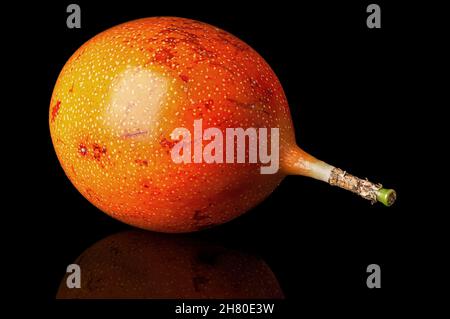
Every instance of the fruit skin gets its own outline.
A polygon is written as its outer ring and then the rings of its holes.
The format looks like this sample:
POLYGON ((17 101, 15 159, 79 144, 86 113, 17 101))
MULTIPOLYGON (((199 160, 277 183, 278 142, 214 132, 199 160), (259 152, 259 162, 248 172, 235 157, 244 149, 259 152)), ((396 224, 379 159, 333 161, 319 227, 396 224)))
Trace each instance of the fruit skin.
POLYGON ((122 222, 145 229, 166 232, 190 232, 226 222, 240 215, 262 201, 281 181, 285 174, 281 171, 272 175, 260 175, 259 164, 174 164, 169 151, 176 141, 171 140, 170 133, 177 127, 192 129, 194 119, 203 119, 203 128, 218 127, 224 132, 226 127, 280 128, 280 155, 287 146, 296 144, 287 100, 277 77, 263 58, 245 43, 224 31, 204 23, 182 18, 157 17, 137 20, 122 24, 102 32, 81 46, 66 63, 57 80, 50 103, 49 122, 52 141, 59 160, 67 176, 84 197, 101 210, 122 222))
POLYGON ((57 293, 57 299, 67 299, 78 298, 82 299, 145 298, 179 298, 202 299, 206 298, 235 299, 284 298, 283 293, 275 276, 265 262, 257 257, 184 236, 178 236, 133 230, 118 233, 101 240, 81 254, 74 263, 81 267, 81 288, 73 289, 67 288, 67 273, 63 278, 57 293))

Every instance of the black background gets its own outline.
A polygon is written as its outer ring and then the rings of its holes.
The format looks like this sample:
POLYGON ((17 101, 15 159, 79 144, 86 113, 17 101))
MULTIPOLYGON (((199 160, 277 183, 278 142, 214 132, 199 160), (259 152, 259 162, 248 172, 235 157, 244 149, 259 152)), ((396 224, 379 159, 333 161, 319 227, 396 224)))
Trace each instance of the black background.
MULTIPOLYGON (((16 39, 22 67, 28 72, 26 81, 21 73, 13 81, 20 84, 19 100, 27 106, 26 131, 20 138, 28 143, 16 145, 26 155, 16 158, 22 168, 16 189, 25 190, 14 196, 15 214, 24 230, 15 236, 22 246, 16 252, 26 265, 20 275, 29 283, 30 270, 35 284, 17 284, 19 296, 25 296, 49 306, 73 308, 73 304, 55 301, 55 295, 66 268, 86 249, 101 239, 130 227, 112 219, 94 207, 77 192, 65 175, 53 150, 48 127, 48 111, 52 90, 61 68, 75 50, 94 35, 112 26, 137 18, 162 15, 179 16, 200 20, 217 26, 239 37, 261 54, 272 67, 282 83, 291 108, 298 143, 304 150, 329 163, 397 190, 399 200, 389 209, 380 204, 372 205, 352 194, 304 177, 290 176, 259 206, 237 219, 224 225, 189 236, 261 256, 277 277, 286 297, 280 308, 299 312, 309 308, 320 313, 338 305, 348 310, 360 307, 372 312, 397 303, 398 297, 415 288, 408 270, 416 259, 413 253, 417 248, 422 234, 416 228, 421 205, 413 186, 411 156, 420 156, 416 146, 421 143, 410 126, 420 109, 411 93, 414 89, 412 64, 417 63, 416 39, 421 37, 420 30, 406 22, 411 17, 405 7, 377 1, 382 10, 382 29, 368 29, 366 25, 366 7, 370 2, 338 2, 289 5, 278 1, 270 4, 235 2, 177 3, 166 1, 125 1, 120 3, 76 1, 81 7, 82 29, 67 29, 66 22, 68 0, 55 4, 35 4, 18 9, 35 27, 14 28, 18 22, 11 26, 19 32, 16 39), (382 289, 368 289, 366 285, 366 267, 373 263, 380 264, 382 272, 382 289)), ((117 303, 126 307, 144 309, 149 313, 155 312, 159 301, 143 303, 117 303)), ((167 318, 173 307, 166 304, 161 310, 167 318)))

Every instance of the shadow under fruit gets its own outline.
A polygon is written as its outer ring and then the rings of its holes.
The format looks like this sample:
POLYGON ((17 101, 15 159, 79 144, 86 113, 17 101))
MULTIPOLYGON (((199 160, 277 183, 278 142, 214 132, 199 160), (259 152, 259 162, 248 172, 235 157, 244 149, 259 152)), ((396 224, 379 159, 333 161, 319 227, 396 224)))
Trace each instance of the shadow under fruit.
POLYGON ((353 176, 313 157, 296 146, 294 131, 287 100, 281 85, 272 69, 257 52, 236 37, 211 25, 183 18, 156 17, 137 20, 122 24, 102 32, 81 46, 66 63, 57 80, 51 100, 49 115, 50 132, 57 156, 66 174, 78 190, 92 203, 101 210, 120 221, 145 229, 167 232, 185 232, 194 231, 226 222, 244 213, 267 197, 287 174, 309 176, 349 190, 373 202, 379 201, 391 206, 395 199, 395 192, 353 176), (275 174, 261 175, 259 163, 203 163, 177 164, 172 161, 170 151, 176 142, 169 136, 173 130, 180 127, 191 129, 196 119, 202 119, 203 128, 216 127, 223 131, 230 128, 280 128, 280 170, 275 174))

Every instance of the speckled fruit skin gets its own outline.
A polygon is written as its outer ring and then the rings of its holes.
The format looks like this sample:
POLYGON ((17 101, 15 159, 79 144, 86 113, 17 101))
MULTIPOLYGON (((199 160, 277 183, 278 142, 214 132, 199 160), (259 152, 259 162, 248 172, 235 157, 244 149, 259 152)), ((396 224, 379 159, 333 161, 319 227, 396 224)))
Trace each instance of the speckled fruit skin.
POLYGON ((49 113, 50 132, 57 156, 66 174, 78 190, 96 207, 120 221, 145 229, 166 232, 187 232, 199 230, 229 221, 255 206, 271 193, 285 175, 282 170, 272 175, 260 175, 259 164, 175 164, 171 158, 170 151, 176 141, 171 140, 170 134, 176 127, 186 127, 192 132, 194 119, 203 119, 203 128, 218 127, 224 132, 227 127, 280 128, 280 155, 285 147, 295 144, 294 132, 287 101, 281 85, 271 68, 257 52, 236 37, 211 25, 183 18, 155 17, 128 22, 102 32, 81 46, 68 61, 59 75, 52 95, 49 113))
POLYGON ((202 299, 206 298, 217 299, 241 299, 284 298, 283 293, 275 276, 266 263, 259 257, 221 247, 207 242, 197 241, 191 237, 162 234, 134 230, 118 233, 101 240, 85 251, 73 262, 81 268, 81 288, 71 289, 67 287, 67 277, 70 273, 66 274, 60 284, 56 298, 61 299, 106 299, 177 298, 202 299))

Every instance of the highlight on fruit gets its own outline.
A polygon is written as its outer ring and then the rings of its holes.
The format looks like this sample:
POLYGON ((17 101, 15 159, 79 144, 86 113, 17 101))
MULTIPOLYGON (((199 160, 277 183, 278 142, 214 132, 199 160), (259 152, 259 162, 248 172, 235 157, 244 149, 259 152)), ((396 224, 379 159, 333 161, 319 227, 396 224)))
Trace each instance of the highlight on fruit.
POLYGON ((59 160, 67 176, 84 197, 105 213, 125 223, 144 229, 165 232, 191 232, 221 224, 237 217, 263 201, 287 175, 307 176, 350 191, 373 203, 380 202, 387 206, 392 205, 397 197, 395 191, 352 175, 312 156, 297 146, 287 98, 277 77, 265 60, 248 45, 228 32, 202 22, 177 17, 154 17, 130 21, 111 28, 95 36, 80 47, 65 64, 56 82, 50 103, 49 122, 52 141, 59 160), (187 133, 195 124, 202 127, 203 134, 187 133), (232 134, 228 137, 227 130, 233 128, 244 134, 241 138, 232 134), (262 136, 268 138, 266 142, 258 139, 262 136), (253 128, 258 128, 255 138, 253 128))

